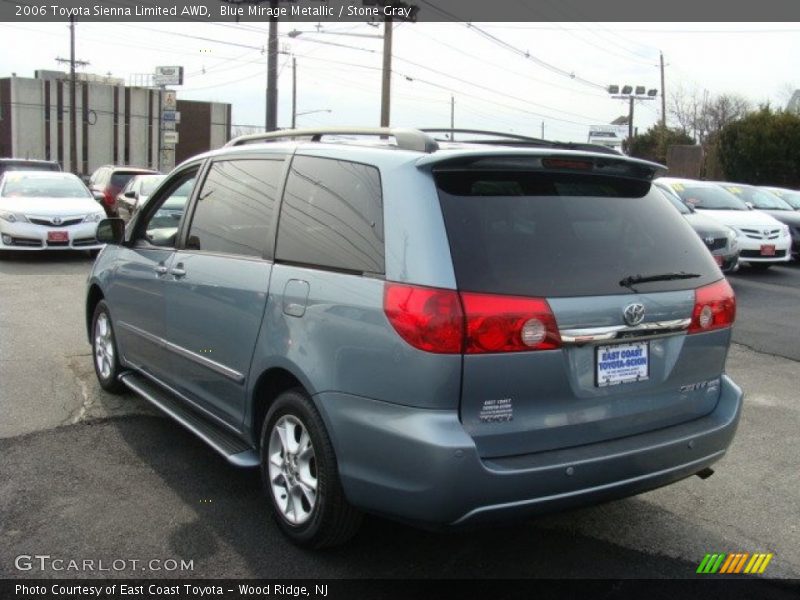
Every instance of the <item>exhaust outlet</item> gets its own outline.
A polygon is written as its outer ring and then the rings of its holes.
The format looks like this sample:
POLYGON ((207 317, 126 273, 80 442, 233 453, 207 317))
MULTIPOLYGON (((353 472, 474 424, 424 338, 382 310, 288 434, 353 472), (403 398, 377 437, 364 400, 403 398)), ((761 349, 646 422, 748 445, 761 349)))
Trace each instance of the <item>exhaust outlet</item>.
POLYGON ((695 474, 700 478, 704 480, 710 477, 714 474, 714 470, 708 467, 707 467, 699 471, 695 474))

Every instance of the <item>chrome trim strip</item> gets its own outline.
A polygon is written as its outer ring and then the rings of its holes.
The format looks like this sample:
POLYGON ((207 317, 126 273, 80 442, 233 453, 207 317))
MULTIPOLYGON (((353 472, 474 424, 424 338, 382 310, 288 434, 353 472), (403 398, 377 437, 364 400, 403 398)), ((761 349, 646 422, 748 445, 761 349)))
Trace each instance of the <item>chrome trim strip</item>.
MULTIPOLYGON (((582 344, 616 339, 621 334, 642 334, 634 337, 649 337, 680 332, 688 329, 691 322, 691 318, 642 323, 635 326, 626 325, 568 329, 559 330, 562 342, 566 344, 582 344)), ((636 339, 633 337, 625 339, 636 339)))
POLYGON ((172 352, 228 378, 235 382, 240 384, 244 382, 245 376, 241 373, 226 366, 191 351, 125 322, 119 321, 118 325, 139 336, 157 345, 162 348, 172 352))

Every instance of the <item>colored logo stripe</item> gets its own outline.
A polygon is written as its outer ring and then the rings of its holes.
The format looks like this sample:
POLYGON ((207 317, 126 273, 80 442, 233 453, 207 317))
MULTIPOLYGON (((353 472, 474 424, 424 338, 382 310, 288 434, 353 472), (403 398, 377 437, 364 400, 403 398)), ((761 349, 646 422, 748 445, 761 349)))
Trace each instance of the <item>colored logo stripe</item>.
POLYGON ((737 574, 741 573, 750 574, 762 574, 773 557, 773 553, 756 553, 752 554, 744 552, 742 553, 712 553, 706 554, 697 569, 697 574, 737 574))

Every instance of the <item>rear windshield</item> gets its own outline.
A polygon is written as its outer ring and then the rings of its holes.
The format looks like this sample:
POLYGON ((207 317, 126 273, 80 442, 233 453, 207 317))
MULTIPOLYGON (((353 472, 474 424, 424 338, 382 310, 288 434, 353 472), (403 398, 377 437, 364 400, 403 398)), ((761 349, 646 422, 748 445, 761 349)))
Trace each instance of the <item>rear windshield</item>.
POLYGON ((719 186, 713 185, 696 185, 680 183, 670 183, 666 184, 675 191, 685 203, 690 204, 699 209, 712 210, 748 210, 746 204, 734 195, 719 186))
POLYGON ((555 297, 624 294, 632 291, 620 283, 622 279, 635 275, 649 276, 680 272, 698 274, 696 278, 635 284, 636 291, 647 292, 691 289, 717 280, 721 277, 712 257, 692 229, 664 196, 645 182, 589 175, 518 172, 439 172, 436 179, 459 288, 466 291, 515 295, 555 297))
POLYGON ((140 173, 134 172, 114 172, 111 177, 110 181, 109 186, 113 188, 121 189, 135 176, 140 173))

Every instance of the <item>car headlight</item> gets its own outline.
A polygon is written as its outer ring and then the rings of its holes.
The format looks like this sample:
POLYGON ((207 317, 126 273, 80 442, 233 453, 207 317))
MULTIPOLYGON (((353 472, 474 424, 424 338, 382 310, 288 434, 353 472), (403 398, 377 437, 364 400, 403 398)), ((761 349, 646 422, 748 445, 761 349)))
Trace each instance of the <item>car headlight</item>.
POLYGON ((97 212, 95 213, 91 213, 87 215, 83 220, 84 223, 96 223, 100 221, 107 216, 105 212, 97 212))
POLYGON ((782 231, 781 235, 784 237, 789 237, 790 235, 790 229, 788 225, 784 224, 782 226, 782 231))
POLYGON ((0 211, 0 218, 10 223, 15 223, 19 222, 24 223, 29 221, 24 215, 18 213, 6 212, 0 211))
POLYGON ((729 245, 734 249, 738 246, 738 238, 739 234, 738 231, 733 228, 729 228, 727 235, 729 245))

